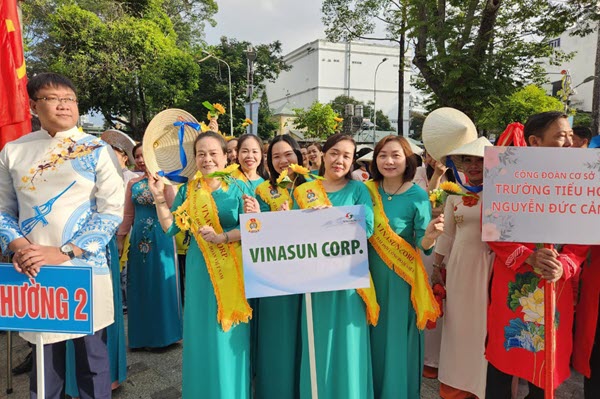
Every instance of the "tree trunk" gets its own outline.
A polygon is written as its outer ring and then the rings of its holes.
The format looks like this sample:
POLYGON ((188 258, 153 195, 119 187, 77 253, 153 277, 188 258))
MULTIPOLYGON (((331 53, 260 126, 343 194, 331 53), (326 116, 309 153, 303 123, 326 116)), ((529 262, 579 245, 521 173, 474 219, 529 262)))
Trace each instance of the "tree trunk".
POLYGON ((399 78, 398 89, 398 113, 397 132, 399 136, 404 136, 403 114, 404 106, 404 80, 405 58, 405 22, 404 17, 402 21, 400 40, 399 59, 399 73, 398 80, 399 78))
POLYGON ((595 77, 593 85, 592 115, 592 135, 598 135, 599 131, 600 123, 600 23, 599 23, 596 30, 597 38, 597 43, 595 63, 595 68, 594 75, 595 77))

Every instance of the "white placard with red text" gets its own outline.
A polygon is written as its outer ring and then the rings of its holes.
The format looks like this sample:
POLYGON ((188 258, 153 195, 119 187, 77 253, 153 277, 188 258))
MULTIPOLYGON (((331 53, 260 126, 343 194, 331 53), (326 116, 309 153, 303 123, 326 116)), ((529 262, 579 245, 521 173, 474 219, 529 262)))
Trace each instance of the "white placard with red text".
POLYGON ((600 244, 600 149, 520 147, 486 147, 485 152, 482 221, 482 240, 487 241, 498 241, 561 244, 600 244))

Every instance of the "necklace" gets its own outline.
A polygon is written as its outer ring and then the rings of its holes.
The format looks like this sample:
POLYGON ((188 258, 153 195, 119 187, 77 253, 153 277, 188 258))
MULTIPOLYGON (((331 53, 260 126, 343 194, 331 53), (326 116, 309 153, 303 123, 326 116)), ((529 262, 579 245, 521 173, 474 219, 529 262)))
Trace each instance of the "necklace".
POLYGON ((393 194, 388 194, 385 190, 383 183, 383 180, 381 184, 382 191, 383 191, 386 196, 387 194, 387 200, 390 201, 391 201, 393 196, 398 193, 403 186, 404 185, 404 181, 393 194))

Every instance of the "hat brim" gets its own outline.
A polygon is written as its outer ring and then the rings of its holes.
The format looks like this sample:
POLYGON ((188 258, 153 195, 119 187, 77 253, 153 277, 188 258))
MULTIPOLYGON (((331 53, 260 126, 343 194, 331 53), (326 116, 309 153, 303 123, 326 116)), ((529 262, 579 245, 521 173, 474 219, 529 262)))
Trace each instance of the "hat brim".
POLYGON ((464 156, 470 156, 483 158, 484 156, 485 147, 492 146, 494 145, 486 138, 484 137, 480 137, 472 142, 467 143, 447 154, 450 157, 457 168, 462 170, 464 165, 462 164, 462 160, 464 156))
POLYGON ((123 150, 126 154, 128 158, 130 163, 134 163, 134 157, 132 152, 136 142, 123 132, 115 129, 109 129, 102 133, 100 138, 108 144, 113 147, 123 150))
MULTIPOLYGON (((145 164, 148 172, 155 175, 161 170, 164 174, 181 169, 179 134, 180 127, 175 125, 176 122, 187 122, 198 124, 197 120, 190 114, 184 110, 176 109, 168 109, 161 112, 154 117, 146 129, 143 140, 143 151, 145 164)), ((184 130, 182 147, 185 154, 187 163, 179 175, 191 180, 197 171, 195 163, 193 143, 201 132, 188 125, 183 125, 184 130)), ((180 184, 180 182, 173 181, 163 176, 162 179, 165 184, 174 185, 180 184)))

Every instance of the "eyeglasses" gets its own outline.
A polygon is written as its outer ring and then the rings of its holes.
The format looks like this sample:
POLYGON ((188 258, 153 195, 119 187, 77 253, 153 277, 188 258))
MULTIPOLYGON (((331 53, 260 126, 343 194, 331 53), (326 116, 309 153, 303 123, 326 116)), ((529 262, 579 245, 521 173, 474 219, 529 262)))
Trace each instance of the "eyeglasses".
POLYGON ((36 98, 33 100, 37 101, 42 100, 48 104, 51 105, 56 105, 59 103, 64 103, 68 105, 77 104, 78 100, 74 97, 64 97, 48 96, 50 97, 46 97, 36 98))

